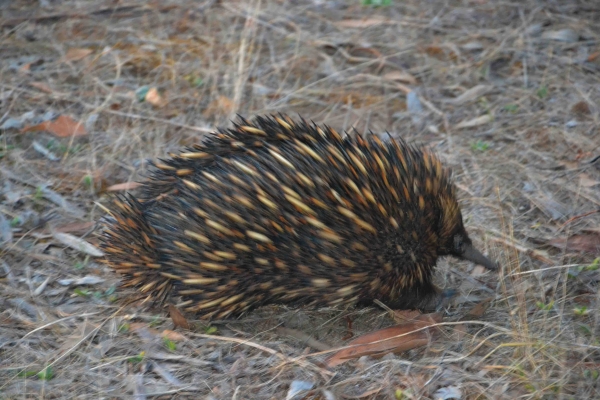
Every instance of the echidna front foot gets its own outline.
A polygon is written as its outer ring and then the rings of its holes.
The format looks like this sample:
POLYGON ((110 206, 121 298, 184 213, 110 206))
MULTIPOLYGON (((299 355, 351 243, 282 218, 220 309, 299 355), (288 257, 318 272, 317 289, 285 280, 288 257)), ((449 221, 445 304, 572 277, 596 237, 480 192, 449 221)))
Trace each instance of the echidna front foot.
POLYGON ((438 303, 435 310, 439 311, 446 307, 450 305, 451 301, 459 294, 458 290, 449 288, 441 291, 441 293, 438 298, 438 303))
POLYGON ((424 300, 416 307, 423 312, 436 312, 441 310, 449 306, 451 302, 458 293, 458 291, 454 289, 445 289, 443 290, 432 284, 429 292, 427 296, 420 297, 424 300))
POLYGON ((436 312, 448 307, 454 298, 458 294, 458 290, 454 289, 441 289, 431 283, 426 289, 421 291, 421 295, 417 297, 420 301, 415 308, 416 308, 424 312, 436 312))
POLYGON ((424 283, 417 288, 416 287, 392 301, 386 302, 386 305, 392 309, 399 310, 419 310, 422 312, 434 312, 446 307, 449 305, 451 300, 455 297, 458 292, 453 289, 448 289, 442 290, 432 283, 424 283))

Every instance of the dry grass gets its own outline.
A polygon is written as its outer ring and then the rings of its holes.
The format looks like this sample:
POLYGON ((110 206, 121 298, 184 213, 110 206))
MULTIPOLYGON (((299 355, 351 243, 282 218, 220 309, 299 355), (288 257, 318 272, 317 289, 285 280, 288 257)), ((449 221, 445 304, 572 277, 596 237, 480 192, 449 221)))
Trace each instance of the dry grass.
POLYGON ((433 398, 437 389, 458 386, 466 399, 600 398, 599 270, 585 267, 599 256, 600 214, 585 214, 600 209, 600 79, 600 9, 595 1, 394 1, 394 6, 372 9, 351 1, 221 1, 105 2, 76 0, 48 1, 48 10, 32 0, 3 3, 0 43, 0 124, 31 111, 65 114, 87 123, 85 137, 59 139, 43 132, 0 131, 0 240, 9 239, 0 249, 0 398, 7 398, 201 398, 284 398, 293 380, 311 381, 313 389, 296 398, 392 398, 401 391, 406 398, 433 398), (354 336, 393 324, 382 309, 330 310, 285 310, 276 307, 260 310, 238 321, 215 323, 218 331, 207 336, 201 327, 169 342, 156 333, 172 327, 165 313, 122 306, 110 291, 119 280, 96 259, 57 242, 55 232, 61 229, 95 244, 90 223, 101 217, 106 186, 138 179, 147 160, 198 140, 200 135, 216 125, 224 125, 236 113, 250 115, 276 112, 296 113, 341 129, 388 131, 431 146, 454 168, 469 228, 480 247, 488 250, 503 263, 499 276, 448 259, 440 262, 438 277, 444 287, 460 287, 463 298, 449 309, 443 336, 422 348, 376 360, 366 357, 328 371, 318 365, 326 355, 277 329, 281 325, 311 334, 313 339, 332 347, 344 345, 350 316, 354 336), (488 312, 468 325, 457 322, 478 299, 494 296, 488 312), (135 91, 142 86, 157 87, 167 103, 158 108, 136 99, 135 91), (405 103, 408 89, 418 93, 423 113, 410 113, 405 103), (60 284, 62 279, 100 276, 100 283, 78 286, 60 284), (90 49, 85 57, 66 56, 70 49, 90 49), (557 246, 561 239, 576 233, 579 241, 557 246), (35 375, 48 366, 53 370, 51 380, 35 375), (58 160, 41 153, 39 147, 49 148, 58 160), (479 123, 471 128, 459 128, 472 119, 479 123), (476 85, 487 86, 471 96, 476 85))

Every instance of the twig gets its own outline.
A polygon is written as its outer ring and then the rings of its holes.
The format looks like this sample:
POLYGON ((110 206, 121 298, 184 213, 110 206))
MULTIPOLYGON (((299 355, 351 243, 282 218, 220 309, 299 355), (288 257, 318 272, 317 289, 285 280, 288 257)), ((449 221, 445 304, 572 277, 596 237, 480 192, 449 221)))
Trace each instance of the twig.
POLYGON ((598 213, 600 213, 600 209, 598 209, 593 211, 592 211, 579 215, 572 217, 560 226, 558 230, 561 231, 567 225, 575 221, 576 220, 598 213))
POLYGON ((192 336, 206 339, 217 340, 236 343, 243 345, 255 348, 268 353, 277 357, 288 363, 294 363, 298 364, 303 367, 310 367, 315 368, 323 375, 332 376, 336 374, 319 367, 311 362, 304 361, 300 358, 296 358, 292 359, 279 352, 267 347, 261 345, 257 343, 253 342, 247 340, 221 336, 210 335, 197 333, 190 333, 190 336, 192 336))
POLYGON ((275 330, 278 334, 290 336, 295 338, 309 346, 317 350, 322 351, 331 349, 331 346, 328 345, 313 338, 309 335, 299 330, 282 327, 279 327, 275 330))

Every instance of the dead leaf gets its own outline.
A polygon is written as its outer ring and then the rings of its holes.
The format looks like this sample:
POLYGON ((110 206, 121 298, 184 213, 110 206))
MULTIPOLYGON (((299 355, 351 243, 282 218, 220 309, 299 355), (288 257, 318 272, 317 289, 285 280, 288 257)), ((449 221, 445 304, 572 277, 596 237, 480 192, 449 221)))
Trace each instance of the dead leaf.
POLYGON ((456 105, 461 105, 466 103, 477 99, 490 91, 492 87, 488 85, 477 85, 467 90, 459 96, 453 99, 448 101, 450 103, 456 105))
POLYGON ((580 115, 587 115, 591 113, 591 110, 589 104, 585 101, 580 101, 578 102, 572 106, 572 110, 571 108, 572 113, 580 115))
POLYGON ((188 330, 190 329, 190 325, 186 318, 183 315, 174 305, 170 304, 168 306, 170 316, 175 326, 176 327, 180 327, 184 329, 188 330))
POLYGON ((543 39, 559 41, 569 43, 573 43, 579 41, 579 34, 572 29, 566 28, 568 29, 564 29, 552 31, 543 32, 542 37, 543 39))
POLYGON ((123 183, 115 184, 108 187, 106 189, 107 192, 113 192, 127 190, 132 190, 137 188, 141 186, 142 184, 138 182, 125 182, 123 183))
POLYGON ((573 235, 567 238, 563 237, 554 238, 548 241, 548 244, 552 246, 568 252, 587 253, 595 255, 600 254, 600 234, 595 234, 592 233, 588 234, 573 235))
POLYGON ((225 96, 219 96, 209 104, 204 113, 205 116, 211 116, 217 114, 227 115, 231 114, 234 110, 235 106, 233 100, 232 100, 225 96))
POLYGON ((82 278, 72 279, 60 279, 56 281, 61 285, 66 286, 78 286, 95 285, 100 284, 105 282, 104 278, 94 275, 88 275, 82 278))
POLYGON ((549 217, 555 220, 561 219, 570 214, 571 210, 567 205, 560 202, 555 199, 552 194, 548 193, 541 193, 537 192, 535 195, 525 194, 525 197, 541 211, 549 217))
MULTIPOLYGON (((559 165, 565 169, 576 169, 581 165, 577 162, 567 161, 560 160, 556 162, 559 164, 557 165, 559 165)), ((577 155, 576 158, 577 160, 577 155)))
MULTIPOLYGON (((489 307, 493 299, 491 297, 482 300, 469 310, 460 320, 467 322, 472 320, 481 318, 485 312, 489 307)), ((462 323, 454 326, 454 332, 456 335, 456 340, 461 340, 465 337, 468 332, 467 323, 462 323)))
POLYGON ((412 321, 419 318, 420 315, 422 315, 419 311, 413 310, 394 310, 393 313, 393 318, 396 323, 400 323, 408 321, 412 321))
POLYGON ((388 23, 392 22, 390 20, 381 18, 366 18, 364 19, 349 19, 340 21, 336 23, 337 26, 343 28, 365 28, 388 23))
POLYGON ((443 51, 442 47, 435 45, 429 45, 431 46, 426 46, 425 49, 424 49, 427 54, 434 56, 439 56, 444 54, 444 49, 443 51))
POLYGON ((415 77, 409 73, 408 73, 401 71, 392 71, 383 75, 383 79, 389 80, 392 81, 398 81, 410 84, 416 85, 417 81, 415 77))
POLYGON ((59 226, 54 229, 55 232, 64 233, 79 233, 83 234, 90 230, 95 224, 92 220, 87 222, 79 222, 71 223, 59 226))
POLYGON ((162 337, 177 342, 186 340, 187 338, 183 335, 181 333, 166 329, 162 333, 162 337))
POLYGON ((86 57, 92 53, 92 49, 78 48, 72 48, 67 51, 67 52, 64 57, 63 61, 76 61, 84 59, 86 57))
POLYGON ((32 142, 32 146, 37 152, 41 154, 48 159, 52 161, 59 161, 60 157, 56 156, 53 152, 48 149, 48 147, 42 144, 35 140, 32 142))
POLYGON ((469 311, 462 319, 463 320, 467 320, 475 318, 481 318, 485 312, 489 307, 493 298, 488 298, 481 301, 472 308, 469 311))
POLYGON ((60 138, 75 136, 75 137, 82 136, 87 134, 83 124, 77 122, 70 117, 65 115, 61 115, 53 121, 45 121, 37 125, 26 127, 20 131, 23 133, 31 131, 47 131, 60 138))
POLYGON ((588 62, 592 62, 597 59, 600 55, 600 51, 596 51, 588 56, 587 60, 588 62))
POLYGON ((470 41, 472 42, 468 42, 460 46, 463 49, 467 51, 474 51, 483 50, 484 48, 484 44, 478 41, 470 41))
POLYGON ((436 45, 430 45, 422 49, 425 53, 436 58, 440 60, 448 59, 455 60, 458 56, 454 51, 450 49, 444 50, 444 48, 440 46, 436 45))
POLYGON ((452 338, 457 342, 459 342, 463 340, 467 334, 468 333, 468 329, 466 324, 465 323, 461 323, 454 326, 454 335, 456 335, 452 338))
POLYGON ((440 388, 434 393, 433 397, 437 400, 462 399, 463 395, 462 390, 457 386, 449 386, 440 388))
POLYGON ((133 322, 129 324, 129 330, 134 333, 139 337, 144 340, 148 341, 153 340, 161 335, 159 331, 153 328, 149 328, 148 323, 137 322, 133 322))
POLYGON ((66 233, 54 232, 53 235, 54 238, 63 244, 71 248, 94 257, 101 257, 105 254, 99 249, 86 241, 82 239, 66 233))
POLYGON ((357 57, 357 62, 359 57, 367 57, 371 55, 375 58, 381 59, 383 58, 383 54, 378 50, 374 48, 366 47, 354 47, 349 50, 349 54, 354 57, 357 57))
POLYGON ((486 124, 492 121, 493 117, 489 114, 485 114, 485 115, 480 116, 470 120, 459 123, 455 128, 458 129, 471 128, 486 124))
MULTIPOLYGON (((152 371, 158 375, 166 382, 170 385, 177 387, 185 386, 185 383, 181 381, 174 375, 175 371, 171 372, 172 368, 169 366, 152 360, 152 371)), ((140 398, 143 398, 147 396, 141 395, 140 398)))
MULTIPOLYGON (((129 325, 129 329, 130 331, 134 331, 138 329, 143 329, 148 327, 148 325, 147 323, 137 322, 132 322, 127 325, 129 325)), ((156 330, 154 331, 158 333, 158 331, 156 330)))
POLYGON ((585 174, 586 173, 581 173, 579 177, 579 181, 581 186, 586 187, 592 187, 600 184, 600 181, 595 180, 590 178, 589 175, 585 174))
POLYGON ((95 332, 99 327, 99 326, 88 321, 83 321, 83 325, 78 327, 78 329, 74 330, 72 334, 63 338, 63 342, 61 346, 55 350, 56 354, 64 356, 74 351, 79 348, 79 344, 81 343, 83 338, 87 337, 95 332))
POLYGON ((41 186, 41 192, 44 197, 45 198, 62 208, 66 212, 78 218, 83 218, 83 212, 81 209, 65 199, 63 196, 51 189, 45 186, 41 186))
POLYGON ((29 85, 40 90, 40 91, 48 93, 52 93, 54 92, 46 83, 42 82, 30 82, 29 85))
POLYGON ((350 342, 347 346, 353 346, 343 348, 331 356, 325 361, 325 365, 329 367, 333 367, 341 364, 353 358, 358 358, 365 355, 377 357, 392 352, 397 353, 429 344, 430 329, 421 329, 434 326, 442 320, 442 316, 439 312, 435 314, 424 314, 410 322, 400 324, 364 335, 350 342))
POLYGON ((166 100, 163 98, 155 87, 149 89, 145 97, 145 101, 151 104, 156 107, 162 107, 166 104, 166 100))
MULTIPOLYGON (((582 231, 583 232, 591 233, 600 235, 600 227, 590 227, 588 228, 583 228, 582 231)), ((600 213, 600 210, 596 210, 598 211, 594 211, 593 213, 600 213)), ((593 212, 584 214, 585 216, 593 214, 591 213, 593 212)))
MULTIPOLYGON (((576 161, 581 161, 588 158, 592 157, 593 153, 589 151, 584 151, 580 149, 578 149, 575 158, 576 161)), ((576 168, 579 166, 577 162, 565 162, 564 165, 568 168, 576 168)), ((561 165, 563 165, 562 162, 561 165)))
POLYGON ((25 63, 27 64, 23 64, 20 68, 19 66, 18 73, 21 74, 27 74, 30 72, 31 66, 32 63, 25 63))

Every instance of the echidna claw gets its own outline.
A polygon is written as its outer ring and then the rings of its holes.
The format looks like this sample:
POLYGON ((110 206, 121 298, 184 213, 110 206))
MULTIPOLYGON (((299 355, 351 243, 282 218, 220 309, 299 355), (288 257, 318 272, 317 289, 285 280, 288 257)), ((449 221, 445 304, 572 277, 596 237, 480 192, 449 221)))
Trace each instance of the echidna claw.
POLYGON ((443 290, 442 290, 438 298, 438 300, 437 304, 435 308, 436 312, 440 311, 450 305, 451 301, 455 298, 454 297, 458 295, 458 290, 454 289, 445 289, 443 290))

